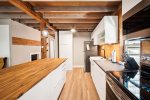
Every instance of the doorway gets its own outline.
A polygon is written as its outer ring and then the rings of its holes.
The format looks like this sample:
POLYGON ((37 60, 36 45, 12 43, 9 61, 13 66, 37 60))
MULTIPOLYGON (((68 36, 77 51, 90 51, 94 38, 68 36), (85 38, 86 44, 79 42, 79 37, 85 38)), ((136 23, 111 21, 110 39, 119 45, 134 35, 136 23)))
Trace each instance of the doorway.
POLYGON ((50 37, 49 44, 49 58, 55 58, 55 42, 54 38, 50 37))

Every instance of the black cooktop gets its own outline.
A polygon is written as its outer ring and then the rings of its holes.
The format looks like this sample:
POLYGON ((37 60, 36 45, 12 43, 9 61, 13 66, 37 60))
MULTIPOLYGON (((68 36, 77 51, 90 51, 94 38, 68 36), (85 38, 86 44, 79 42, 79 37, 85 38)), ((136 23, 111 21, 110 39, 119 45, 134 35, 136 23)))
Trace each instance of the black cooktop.
POLYGON ((113 71, 107 72, 107 76, 108 74, 110 78, 111 77, 115 82, 121 86, 121 88, 124 88, 126 90, 136 98, 140 100, 149 100, 150 98, 150 73, 146 72, 147 71, 136 70, 132 71, 126 70, 122 71, 113 71))

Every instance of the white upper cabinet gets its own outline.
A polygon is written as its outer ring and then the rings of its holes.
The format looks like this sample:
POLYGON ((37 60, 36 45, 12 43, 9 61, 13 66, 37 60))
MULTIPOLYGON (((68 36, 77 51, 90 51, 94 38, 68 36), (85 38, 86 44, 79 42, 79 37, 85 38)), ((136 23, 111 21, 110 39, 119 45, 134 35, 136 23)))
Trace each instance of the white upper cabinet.
POLYGON ((140 2, 143 0, 122 0, 122 15, 124 15, 126 13, 140 2))
POLYGON ((118 16, 104 16, 103 18, 97 26, 92 33, 92 37, 91 37, 94 41, 94 45, 98 45, 107 44, 117 43, 118 41, 118 16))

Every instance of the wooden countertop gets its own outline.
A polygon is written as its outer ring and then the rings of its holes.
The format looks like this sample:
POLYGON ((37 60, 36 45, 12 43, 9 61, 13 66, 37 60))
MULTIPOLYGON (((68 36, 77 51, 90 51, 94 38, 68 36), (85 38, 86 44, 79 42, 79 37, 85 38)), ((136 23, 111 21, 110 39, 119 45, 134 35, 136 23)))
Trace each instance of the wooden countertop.
POLYGON ((13 66, 9 68, 7 68, 0 70, 0 100, 13 100, 18 98, 26 92, 36 84, 42 79, 55 69, 67 59, 56 58, 58 59, 50 59, 46 58, 48 59, 44 59, 30 62, 13 66))

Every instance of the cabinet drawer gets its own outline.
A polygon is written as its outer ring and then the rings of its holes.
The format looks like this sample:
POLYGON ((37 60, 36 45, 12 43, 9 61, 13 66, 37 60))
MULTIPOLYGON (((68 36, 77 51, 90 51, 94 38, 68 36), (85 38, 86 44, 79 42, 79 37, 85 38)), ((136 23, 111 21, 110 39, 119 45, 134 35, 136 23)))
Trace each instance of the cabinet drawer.
POLYGON ((99 96, 101 100, 106 100, 106 74, 95 62, 94 65, 94 75, 92 77, 94 83, 99 96))

